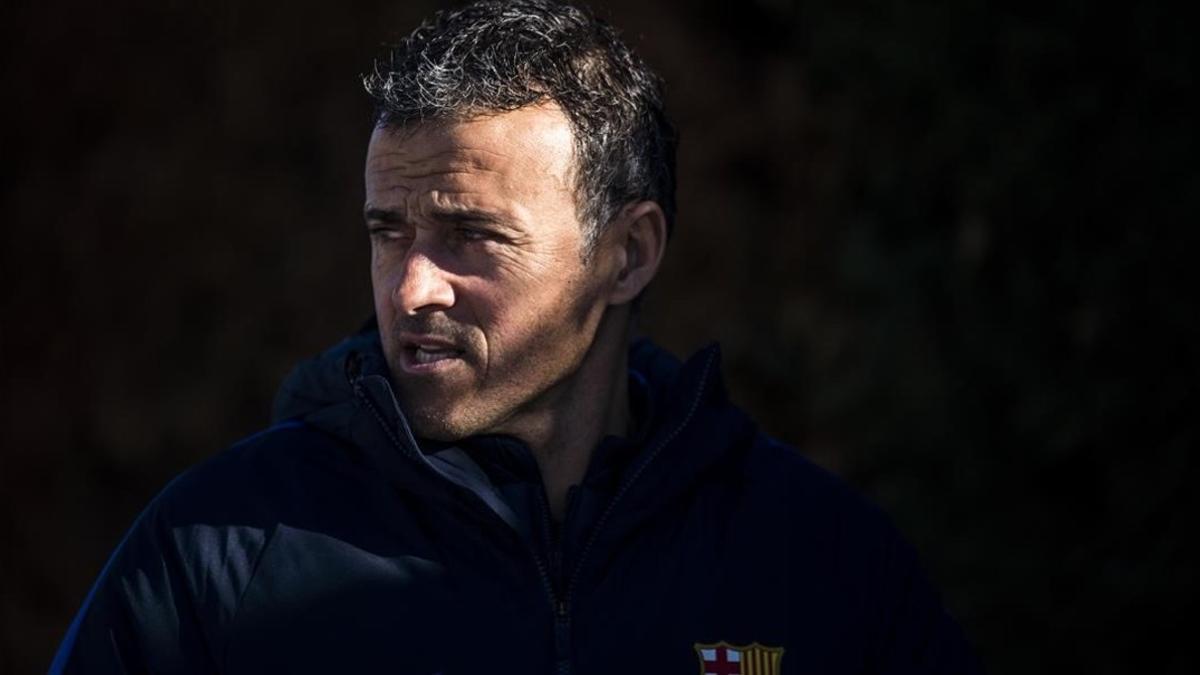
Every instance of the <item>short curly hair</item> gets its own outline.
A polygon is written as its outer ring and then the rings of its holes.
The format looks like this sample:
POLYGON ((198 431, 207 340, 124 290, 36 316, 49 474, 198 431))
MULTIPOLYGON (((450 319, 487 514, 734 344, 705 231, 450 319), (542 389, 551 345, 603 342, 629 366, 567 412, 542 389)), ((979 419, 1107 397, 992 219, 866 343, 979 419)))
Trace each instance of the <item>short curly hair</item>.
POLYGON ((584 8, 550 0, 479 1, 458 9, 439 11, 376 61, 372 72, 362 78, 365 88, 376 102, 376 125, 400 129, 430 121, 463 119, 549 101, 561 107, 572 128, 576 155, 576 201, 584 228, 585 252, 589 253, 606 226, 628 202, 655 200, 664 211, 669 232, 674 227, 676 131, 664 111, 661 79, 621 41, 615 29, 584 8))

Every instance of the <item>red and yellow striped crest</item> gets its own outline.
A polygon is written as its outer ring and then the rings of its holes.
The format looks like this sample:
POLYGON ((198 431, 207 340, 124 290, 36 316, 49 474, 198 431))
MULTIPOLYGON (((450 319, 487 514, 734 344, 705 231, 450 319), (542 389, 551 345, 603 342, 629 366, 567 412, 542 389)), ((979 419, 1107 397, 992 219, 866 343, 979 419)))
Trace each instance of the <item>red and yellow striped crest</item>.
POLYGON ((781 671, 781 662, 785 650, 781 647, 767 647, 756 642, 749 645, 734 645, 723 641, 715 644, 698 643, 694 644, 700 667, 700 675, 779 675, 781 671))

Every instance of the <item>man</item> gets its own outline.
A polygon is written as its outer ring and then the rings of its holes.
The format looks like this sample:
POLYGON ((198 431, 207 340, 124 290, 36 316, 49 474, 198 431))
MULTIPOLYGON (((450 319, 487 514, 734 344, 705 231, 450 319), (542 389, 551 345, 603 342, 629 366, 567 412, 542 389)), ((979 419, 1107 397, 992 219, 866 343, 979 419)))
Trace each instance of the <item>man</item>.
POLYGON ((639 298, 657 272, 674 219, 674 142, 656 77, 601 23, 582 10, 542 0, 481 3, 438 15, 399 45, 365 80, 380 112, 367 149, 365 222, 369 233, 376 319, 355 336, 293 372, 276 401, 277 424, 175 480, 141 515, 88 596, 51 669, 55 672, 687 673, 960 673, 974 668, 961 636, 919 571, 913 554, 878 512, 792 450, 765 436, 724 397, 715 346, 681 364, 646 341, 630 342, 639 298))

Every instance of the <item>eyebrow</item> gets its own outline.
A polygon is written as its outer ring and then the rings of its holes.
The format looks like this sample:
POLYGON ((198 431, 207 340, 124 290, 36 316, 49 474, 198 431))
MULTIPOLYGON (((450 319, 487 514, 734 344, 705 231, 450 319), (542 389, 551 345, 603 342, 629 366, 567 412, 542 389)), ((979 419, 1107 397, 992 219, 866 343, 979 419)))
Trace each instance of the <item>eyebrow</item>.
MULTIPOLYGON (((473 208, 451 208, 439 207, 430 210, 430 216, 436 220, 454 223, 476 223, 487 222, 510 227, 509 219, 499 213, 473 208)), ((408 221, 403 211, 374 207, 369 207, 364 210, 364 218, 367 222, 402 223, 408 221)))
POLYGON ((394 210, 371 207, 367 207, 364 211, 364 220, 369 222, 374 221, 393 223, 403 222, 405 219, 402 212, 394 210))

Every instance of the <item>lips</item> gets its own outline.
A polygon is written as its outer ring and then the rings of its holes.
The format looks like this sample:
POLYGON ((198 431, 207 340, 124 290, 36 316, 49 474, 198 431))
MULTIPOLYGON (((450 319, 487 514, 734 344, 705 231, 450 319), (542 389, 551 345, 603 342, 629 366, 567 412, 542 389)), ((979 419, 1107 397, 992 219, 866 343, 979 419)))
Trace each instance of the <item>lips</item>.
POLYGON ((462 353, 462 350, 422 347, 418 346, 408 347, 414 361, 419 364, 425 364, 434 363, 442 360, 459 357, 462 353))
POLYGON ((402 363, 405 370, 413 373, 428 372, 452 365, 461 361, 465 351, 451 342, 439 337, 427 335, 401 335, 399 341, 402 347, 402 363))

